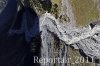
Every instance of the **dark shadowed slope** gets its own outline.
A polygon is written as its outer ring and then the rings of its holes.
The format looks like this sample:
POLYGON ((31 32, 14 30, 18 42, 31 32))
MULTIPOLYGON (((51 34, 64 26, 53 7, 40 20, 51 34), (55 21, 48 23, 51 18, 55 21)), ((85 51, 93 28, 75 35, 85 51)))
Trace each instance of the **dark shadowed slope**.
POLYGON ((31 38, 35 37, 38 33, 39 35, 39 22, 37 14, 29 8, 27 7, 23 7, 18 13, 17 10, 17 4, 16 0, 8 0, 8 4, 7 5, 0 15, 0 66, 30 66, 34 65, 32 63, 32 56, 30 50, 30 48, 31 38))

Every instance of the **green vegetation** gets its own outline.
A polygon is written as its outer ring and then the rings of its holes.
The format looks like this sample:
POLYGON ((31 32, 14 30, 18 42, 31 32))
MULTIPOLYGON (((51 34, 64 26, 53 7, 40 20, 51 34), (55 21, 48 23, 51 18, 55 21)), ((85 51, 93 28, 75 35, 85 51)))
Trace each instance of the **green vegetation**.
POLYGON ((57 19, 59 17, 61 9, 61 0, 51 0, 52 4, 51 14, 52 13, 57 19))
POLYGON ((31 8, 33 8, 37 13, 38 14, 40 15, 44 12, 41 4, 39 0, 29 0, 31 8))
POLYGON ((44 1, 39 0, 40 3, 42 7, 45 11, 51 12, 52 4, 52 2, 50 0, 46 1, 48 0, 44 1))
POLYGON ((44 13, 46 11, 47 11, 52 14, 57 18, 59 17, 61 9, 61 0, 54 0, 48 1, 34 0, 29 0, 30 2, 31 7, 35 9, 38 13, 40 15, 44 13))
POLYGON ((92 0, 72 0, 70 1, 72 6, 73 12, 74 13, 77 25, 82 26, 86 25, 87 24, 92 21, 97 20, 99 17, 99 12, 97 8, 97 3, 92 0))

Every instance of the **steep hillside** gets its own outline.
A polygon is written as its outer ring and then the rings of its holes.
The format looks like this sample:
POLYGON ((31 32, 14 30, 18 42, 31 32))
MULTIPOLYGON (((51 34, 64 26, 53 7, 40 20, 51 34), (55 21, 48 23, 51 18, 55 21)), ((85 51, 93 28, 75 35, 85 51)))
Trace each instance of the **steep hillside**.
POLYGON ((100 20, 99 22, 100 16, 100 1, 98 0, 30 0, 31 7, 36 11, 40 19, 40 28, 42 44, 41 51, 41 58, 64 58, 68 59, 63 63, 58 63, 56 60, 56 63, 45 63, 47 64, 41 63, 41 66, 90 66, 94 65, 96 66, 100 66, 100 65, 96 63, 100 63, 100 37, 100 20), (69 58, 71 60, 68 60, 69 58))

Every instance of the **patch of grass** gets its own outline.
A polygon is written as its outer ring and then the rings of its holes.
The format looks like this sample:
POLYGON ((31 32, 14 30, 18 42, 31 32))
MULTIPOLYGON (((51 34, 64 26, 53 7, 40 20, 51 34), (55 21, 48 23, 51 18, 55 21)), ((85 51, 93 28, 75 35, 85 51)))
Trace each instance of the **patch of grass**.
POLYGON ((55 3, 59 5, 60 5, 61 1, 62 0, 51 0, 51 1, 54 5, 55 3))
POLYGON ((51 0, 52 4, 52 7, 51 11, 53 12, 50 12, 54 15, 55 13, 58 17, 60 15, 61 9, 61 0, 51 0), (56 11, 58 12, 55 12, 55 3, 57 6, 56 11))
POLYGON ((92 21, 97 20, 99 17, 99 12, 97 8, 97 3, 92 0, 70 0, 72 7, 74 15, 75 15, 76 23, 78 26, 83 26, 91 22, 92 21))
POLYGON ((47 1, 37 0, 29 0, 30 2, 31 7, 36 10, 36 12, 40 15, 46 12, 47 11, 52 14, 57 18, 59 17, 61 10, 61 0, 51 0, 47 1))

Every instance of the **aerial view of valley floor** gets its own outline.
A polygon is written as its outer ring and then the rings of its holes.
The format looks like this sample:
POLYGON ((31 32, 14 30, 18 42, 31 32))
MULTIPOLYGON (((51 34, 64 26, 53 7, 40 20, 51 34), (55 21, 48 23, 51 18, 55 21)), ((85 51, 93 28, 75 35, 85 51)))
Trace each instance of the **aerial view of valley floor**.
POLYGON ((0 0, 0 66, 100 66, 100 0, 0 0))
POLYGON ((48 61, 39 65, 44 66, 100 66, 100 0, 38 0, 40 1, 36 0, 34 1, 32 0, 30 1, 33 6, 34 9, 40 17, 40 22, 41 40, 42 40, 41 47, 41 58, 45 58, 44 59, 48 58, 50 60, 48 61), (56 61, 55 59, 56 57, 56 61), (59 59, 61 60, 58 60, 59 59))

